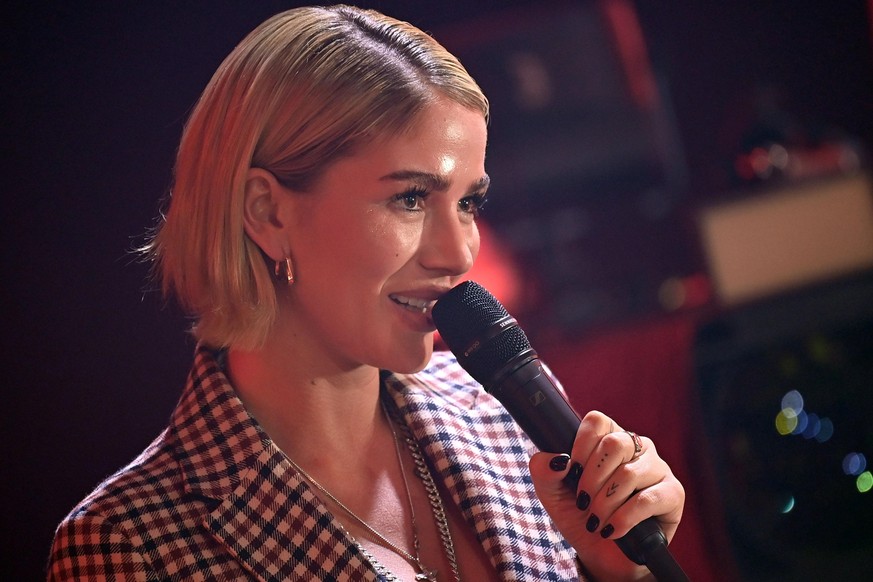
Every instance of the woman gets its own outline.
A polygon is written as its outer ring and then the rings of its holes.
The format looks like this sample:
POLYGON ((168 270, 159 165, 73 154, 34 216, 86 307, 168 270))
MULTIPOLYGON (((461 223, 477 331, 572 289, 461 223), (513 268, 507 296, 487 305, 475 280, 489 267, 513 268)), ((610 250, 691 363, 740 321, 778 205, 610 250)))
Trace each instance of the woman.
POLYGON ((420 30, 377 13, 341 6, 290 10, 268 20, 242 41, 216 72, 192 114, 181 140, 170 209, 148 248, 166 292, 172 292, 196 318, 197 353, 190 378, 168 429, 137 459, 102 484, 59 525, 51 556, 50 579, 467 580, 561 580, 581 578, 583 570, 598 579, 635 579, 648 573, 621 555, 613 541, 642 519, 657 514, 669 539, 676 530, 685 497, 681 487, 648 440, 637 441, 600 413, 586 415, 570 456, 536 452, 502 408, 460 369, 450 355, 433 353, 432 305, 470 269, 480 246, 475 220, 490 182, 484 168, 488 101, 456 59, 420 30), (561 479, 585 465, 577 492, 564 487, 561 479))

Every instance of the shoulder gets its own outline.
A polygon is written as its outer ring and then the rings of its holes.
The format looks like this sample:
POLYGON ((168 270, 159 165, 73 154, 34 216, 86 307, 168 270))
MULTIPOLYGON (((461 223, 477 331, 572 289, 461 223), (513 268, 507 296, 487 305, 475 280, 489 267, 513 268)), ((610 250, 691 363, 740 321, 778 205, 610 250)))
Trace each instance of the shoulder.
POLYGON ((149 569, 143 553, 137 550, 131 540, 133 536, 109 516, 92 511, 85 505, 80 505, 61 523, 56 532, 50 553, 48 578, 50 581, 73 580, 146 580, 149 569))
POLYGON ((175 448, 173 432, 166 430, 139 455, 135 459, 102 482, 70 513, 70 518, 82 514, 102 515, 112 520, 123 520, 131 515, 139 518, 143 509, 149 507, 148 501, 157 498, 173 498, 178 496, 183 488, 183 482, 175 448))
POLYGON ((190 508, 190 504, 183 503, 185 488, 178 462, 175 457, 169 434, 166 430, 140 455, 130 463, 103 481, 66 516, 56 530, 50 558, 50 579, 100 579, 105 576, 115 579, 142 579, 146 568, 149 541, 152 532, 176 520, 179 514, 190 508))
POLYGON ((143 536, 136 532, 146 516, 155 509, 156 500, 178 498, 179 492, 176 464, 168 453, 165 432, 132 462, 103 481, 68 514, 57 528, 51 550, 49 580, 99 580, 107 576, 120 580, 143 580, 147 569, 144 553, 136 549, 143 536))

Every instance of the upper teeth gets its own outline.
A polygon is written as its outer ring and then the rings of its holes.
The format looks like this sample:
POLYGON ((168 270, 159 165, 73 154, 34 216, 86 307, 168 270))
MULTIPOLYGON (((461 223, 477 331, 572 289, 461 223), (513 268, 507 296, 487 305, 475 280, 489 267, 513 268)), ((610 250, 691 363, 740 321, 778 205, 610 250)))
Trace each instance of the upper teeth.
POLYGON ((431 302, 426 300, 413 298, 402 296, 391 296, 395 301, 402 304, 419 309, 423 312, 426 311, 431 302))

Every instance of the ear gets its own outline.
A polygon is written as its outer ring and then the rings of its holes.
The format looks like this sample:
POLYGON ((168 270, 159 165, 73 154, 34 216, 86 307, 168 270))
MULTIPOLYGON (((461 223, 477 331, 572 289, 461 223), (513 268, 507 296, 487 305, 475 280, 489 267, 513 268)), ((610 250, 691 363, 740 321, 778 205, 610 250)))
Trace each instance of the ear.
POLYGON ((245 232, 272 260, 280 260, 288 255, 287 234, 282 223, 279 219, 279 209, 282 197, 286 195, 282 186, 271 172, 260 168, 249 168, 245 185, 243 217, 245 232))

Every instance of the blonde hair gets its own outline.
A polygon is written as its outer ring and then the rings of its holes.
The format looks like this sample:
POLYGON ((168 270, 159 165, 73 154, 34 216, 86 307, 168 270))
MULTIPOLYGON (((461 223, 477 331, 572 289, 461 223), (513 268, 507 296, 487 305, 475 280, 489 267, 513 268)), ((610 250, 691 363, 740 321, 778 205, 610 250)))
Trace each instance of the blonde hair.
POLYGON ((256 348, 263 342, 277 315, 276 285, 261 250, 243 231, 244 188, 249 167, 269 169, 283 185, 304 193, 332 162, 378 137, 396 134, 409 126, 428 103, 441 96, 480 112, 488 119, 488 101, 458 60, 432 38, 411 25, 371 11, 342 5, 293 9, 271 17, 252 32, 224 60, 202 94, 185 127, 178 152, 169 209, 152 239, 142 249, 151 259, 165 295, 175 294, 183 308, 197 318, 193 331, 198 340, 216 347, 256 348))

